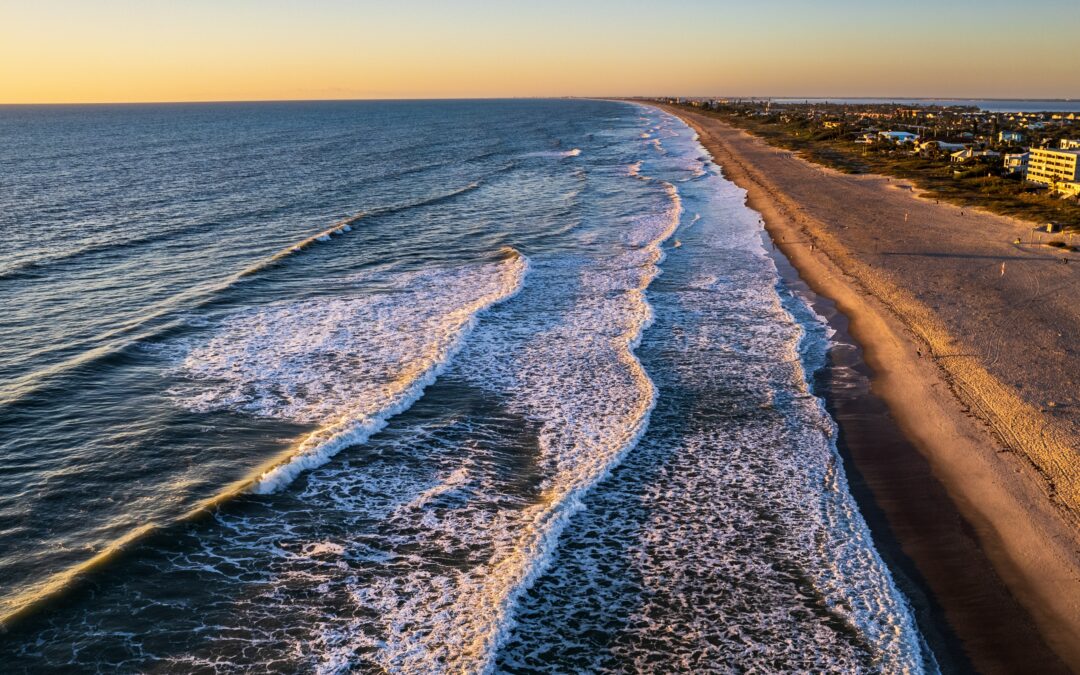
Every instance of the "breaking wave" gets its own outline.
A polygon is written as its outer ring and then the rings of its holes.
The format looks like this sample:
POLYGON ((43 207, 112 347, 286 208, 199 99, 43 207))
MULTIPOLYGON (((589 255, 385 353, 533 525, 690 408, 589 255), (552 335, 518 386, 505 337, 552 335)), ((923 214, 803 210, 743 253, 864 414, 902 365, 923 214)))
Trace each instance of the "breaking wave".
POLYGON ((241 313, 225 321, 219 333, 207 343, 193 348, 184 361, 180 372, 194 383, 196 391, 179 390, 178 401, 195 411, 228 410, 319 425, 318 429, 301 441, 286 460, 262 474, 252 486, 255 493, 268 493, 287 484, 303 471, 322 465, 344 447, 361 443, 385 426, 389 418, 410 407, 446 366, 476 322, 477 314, 520 291, 529 262, 514 249, 506 249, 500 262, 442 270, 427 270, 376 279, 377 274, 361 274, 341 280, 344 287, 359 287, 377 280, 388 286, 377 293, 364 293, 351 297, 307 300, 265 307, 241 313))

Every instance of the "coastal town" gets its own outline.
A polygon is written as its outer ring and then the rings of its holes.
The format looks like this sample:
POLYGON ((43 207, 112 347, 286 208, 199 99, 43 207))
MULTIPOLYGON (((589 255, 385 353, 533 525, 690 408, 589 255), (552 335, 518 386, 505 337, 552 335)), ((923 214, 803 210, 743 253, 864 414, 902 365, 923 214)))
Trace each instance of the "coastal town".
POLYGON ((937 198, 1029 220, 1052 229, 1080 230, 1080 112, 992 112, 969 106, 914 105, 838 102, 779 103, 769 100, 702 98, 665 98, 661 102, 698 109, 764 138, 771 144, 795 150, 808 159, 848 173, 877 173, 909 179, 937 198))

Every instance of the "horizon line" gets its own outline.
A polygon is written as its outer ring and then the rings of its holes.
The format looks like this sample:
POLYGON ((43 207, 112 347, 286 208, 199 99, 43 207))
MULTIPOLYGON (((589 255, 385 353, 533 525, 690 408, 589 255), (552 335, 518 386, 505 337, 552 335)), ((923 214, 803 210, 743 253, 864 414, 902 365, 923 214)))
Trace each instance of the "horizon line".
POLYGON ((493 96, 397 97, 288 98, 156 100, 68 101, 25 102, 12 102, 0 103, 0 107, 154 105, 266 103, 372 102, 472 101, 576 99, 587 100, 681 98, 701 99, 705 98, 755 100, 872 100, 895 101, 907 100, 918 101, 946 100, 961 101, 1021 101, 1066 103, 1071 102, 1080 102, 1080 97, 1062 97, 1046 98, 1034 97, 910 96, 884 95, 842 96, 815 95, 811 96, 771 95, 675 95, 671 94, 659 95, 634 94, 598 96, 580 95, 493 96))

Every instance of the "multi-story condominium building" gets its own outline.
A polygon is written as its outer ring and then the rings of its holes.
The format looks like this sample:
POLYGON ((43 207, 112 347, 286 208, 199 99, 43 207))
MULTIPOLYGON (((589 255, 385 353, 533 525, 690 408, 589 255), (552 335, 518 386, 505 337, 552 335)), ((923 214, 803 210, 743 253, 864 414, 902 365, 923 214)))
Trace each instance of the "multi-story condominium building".
POLYGON ((1033 148, 1030 152, 1026 177, 1029 182, 1050 186, 1060 183, 1075 182, 1080 181, 1078 173, 1078 164, 1080 164, 1080 149, 1064 150, 1044 148, 1033 148))
POLYGON ((1074 139, 1062 139, 1060 142, 1060 149, 1080 149, 1080 140, 1074 139))

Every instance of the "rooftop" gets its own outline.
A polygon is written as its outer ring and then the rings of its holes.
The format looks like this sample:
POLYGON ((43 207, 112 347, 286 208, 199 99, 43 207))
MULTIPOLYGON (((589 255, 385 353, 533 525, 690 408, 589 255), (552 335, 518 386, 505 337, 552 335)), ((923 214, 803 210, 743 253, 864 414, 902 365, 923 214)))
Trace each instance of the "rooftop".
POLYGON ((1049 152, 1057 154, 1067 154, 1076 156, 1080 156, 1080 149, 1070 149, 1048 148, 1032 148, 1032 152, 1049 152))

